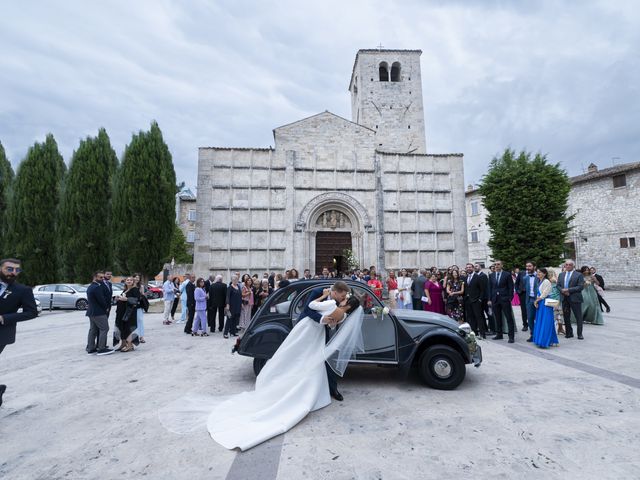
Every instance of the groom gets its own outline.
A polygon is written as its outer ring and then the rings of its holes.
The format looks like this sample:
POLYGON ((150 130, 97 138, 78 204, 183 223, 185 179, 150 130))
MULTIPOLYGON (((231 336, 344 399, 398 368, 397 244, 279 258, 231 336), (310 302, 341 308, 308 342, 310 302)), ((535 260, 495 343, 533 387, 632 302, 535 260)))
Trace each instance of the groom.
MULTIPOLYGON (((308 296, 303 310, 298 318, 298 320, 308 317, 317 322, 325 324, 325 329, 326 341, 328 341, 330 332, 329 325, 335 325, 342 320, 342 314, 335 312, 331 315, 325 316, 318 312, 311 309, 309 304, 323 295, 323 286, 312 290, 308 296)), ((329 298, 335 300, 338 304, 344 301, 350 289, 347 284, 341 281, 336 281, 331 289, 329 298)), ((333 370, 327 364, 326 367, 330 393, 331 396, 338 401, 342 401, 343 397, 337 389, 337 376, 333 370)))

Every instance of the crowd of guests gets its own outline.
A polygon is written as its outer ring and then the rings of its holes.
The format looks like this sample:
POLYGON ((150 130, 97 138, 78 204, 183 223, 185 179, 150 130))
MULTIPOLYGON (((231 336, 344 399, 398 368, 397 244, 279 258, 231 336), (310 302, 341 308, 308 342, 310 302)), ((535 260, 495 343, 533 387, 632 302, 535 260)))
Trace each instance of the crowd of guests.
MULTIPOLYGON (((468 264, 462 269, 454 265, 445 270, 434 267, 427 269, 388 271, 385 279, 374 265, 366 269, 356 269, 346 274, 338 274, 325 267, 320 274, 312 275, 307 268, 301 276, 295 267, 282 273, 265 272, 261 275, 234 272, 227 284, 221 275, 204 278, 188 273, 181 279, 177 277, 167 279, 163 285, 164 312, 163 325, 183 323, 185 335, 207 336, 211 333, 222 332, 224 338, 235 337, 248 326, 253 315, 274 291, 300 279, 319 279, 346 278, 367 284, 378 298, 387 300, 391 308, 421 310, 447 315, 461 324, 467 322, 476 335, 485 338, 489 335, 498 340, 507 335, 509 342, 513 342, 516 330, 513 307, 521 308, 522 331, 530 331, 529 341, 543 347, 558 344, 557 334, 573 338, 573 323, 577 324, 577 338, 583 339, 582 323, 603 324, 603 307, 610 313, 610 308, 604 297, 605 282, 594 267, 583 267, 577 272, 573 261, 567 260, 558 272, 552 268, 537 267, 534 262, 527 262, 524 269, 503 270, 502 262, 496 261, 485 274, 481 264, 468 264), (178 305, 182 305, 180 317, 176 320, 178 305)), ((87 316, 99 318, 99 322, 92 322, 86 352, 104 354, 133 351, 137 345, 144 342, 144 315, 149 306, 140 274, 134 274, 124 279, 124 291, 115 298, 116 311, 112 350, 105 346, 112 295, 111 272, 97 272, 88 292, 89 308, 87 316), (101 315, 89 314, 97 310, 101 315)))

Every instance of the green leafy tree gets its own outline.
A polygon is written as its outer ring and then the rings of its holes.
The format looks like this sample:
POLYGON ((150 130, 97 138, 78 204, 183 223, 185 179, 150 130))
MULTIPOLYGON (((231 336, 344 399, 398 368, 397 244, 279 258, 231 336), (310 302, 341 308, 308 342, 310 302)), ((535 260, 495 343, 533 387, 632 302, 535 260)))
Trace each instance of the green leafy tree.
POLYGON ((126 148, 123 159, 115 177, 113 208, 113 234, 115 259, 122 272, 139 272, 146 276, 154 275, 161 270, 164 259, 168 257, 175 226, 175 197, 176 179, 171 155, 157 123, 153 122, 149 131, 134 134, 130 143, 126 148))
POLYGON ((7 256, 14 256, 22 260, 24 268, 21 281, 30 285, 38 283, 51 283, 57 281, 59 253, 56 228, 57 222, 57 211, 60 199, 62 181, 66 167, 58 149, 53 135, 48 134, 44 143, 35 143, 29 150, 26 157, 19 165, 13 187, 13 192, 8 211, 6 246, 7 256))
POLYGON ((186 240, 184 235, 179 226, 174 224, 174 229, 170 246, 169 255, 164 259, 164 263, 170 263, 172 259, 177 263, 192 263, 192 256, 188 252, 186 240))
POLYGON ((10 163, 6 157, 4 147, 0 141, 0 246, 5 245, 5 236, 7 227, 6 222, 7 221, 6 214, 11 193, 11 189, 14 176, 14 172, 10 163))
POLYGON ((531 153, 523 151, 518 154, 513 150, 507 148, 501 157, 494 157, 479 189, 487 212, 487 223, 491 232, 489 244, 495 258, 503 261, 507 269, 524 265, 527 260, 533 260, 539 265, 558 265, 562 260, 564 243, 569 229, 570 217, 566 216, 570 186, 570 181, 565 171, 557 164, 549 164, 545 155, 537 154, 533 157, 531 153))
POLYGON ((112 260, 111 229, 111 198, 113 189, 112 180, 118 164, 117 156, 110 143, 109 137, 104 129, 100 129, 97 137, 89 137, 81 141, 78 149, 74 152, 64 184, 59 219, 59 236, 61 256, 61 273, 64 280, 82 283, 89 282, 93 271, 98 268, 111 267, 112 260))

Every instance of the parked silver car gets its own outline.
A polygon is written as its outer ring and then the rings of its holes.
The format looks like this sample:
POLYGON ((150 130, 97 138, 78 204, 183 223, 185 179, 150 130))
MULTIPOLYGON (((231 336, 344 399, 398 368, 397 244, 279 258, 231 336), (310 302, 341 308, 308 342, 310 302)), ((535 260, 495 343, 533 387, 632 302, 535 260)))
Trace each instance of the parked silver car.
POLYGON ((39 285, 33 288, 34 297, 41 302, 43 308, 47 309, 51 308, 70 309, 86 310, 88 306, 86 291, 86 287, 78 284, 50 284, 46 285, 39 285))

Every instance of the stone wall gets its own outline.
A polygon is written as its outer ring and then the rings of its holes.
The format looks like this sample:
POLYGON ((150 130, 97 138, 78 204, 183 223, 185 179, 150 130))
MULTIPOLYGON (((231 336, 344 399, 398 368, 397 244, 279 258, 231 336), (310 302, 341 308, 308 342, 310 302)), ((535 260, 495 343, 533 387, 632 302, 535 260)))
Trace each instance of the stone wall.
POLYGON ((595 266, 604 279, 607 286, 640 288, 640 271, 637 267, 640 261, 640 170, 626 172, 626 187, 613 188, 612 177, 609 176, 574 184, 571 189, 569 202, 570 206, 569 214, 575 214, 569 239, 575 243, 577 267, 584 265, 595 266), (635 238, 637 247, 633 248, 620 248, 620 238, 635 238))
POLYGON ((486 221, 486 210, 483 204, 481 195, 477 189, 468 189, 465 194, 466 200, 466 215, 468 240, 469 258, 465 263, 470 260, 473 263, 484 263, 487 268, 492 262, 491 251, 488 245, 490 237, 490 231, 486 221), (477 214, 473 215, 472 206, 473 201, 477 203, 477 214), (478 238, 476 242, 472 241, 472 232, 477 232, 478 238))
POLYGON ((194 199, 185 199, 183 198, 179 200, 178 217, 178 225, 187 240, 187 250, 189 254, 193 254, 194 242, 189 242, 190 231, 195 241, 197 218, 197 213, 196 214, 196 220, 189 220, 189 212, 192 211, 197 212, 196 200, 194 199))

